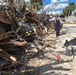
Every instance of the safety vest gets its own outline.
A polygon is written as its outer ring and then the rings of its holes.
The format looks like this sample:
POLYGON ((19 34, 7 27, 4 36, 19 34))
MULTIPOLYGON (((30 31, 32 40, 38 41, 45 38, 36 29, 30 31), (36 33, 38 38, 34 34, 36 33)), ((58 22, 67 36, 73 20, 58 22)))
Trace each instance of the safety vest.
POLYGON ((25 33, 25 34, 27 37, 31 35, 28 31, 26 32, 25 33))
POLYGON ((60 18, 56 18, 55 24, 56 23, 60 23, 60 18))

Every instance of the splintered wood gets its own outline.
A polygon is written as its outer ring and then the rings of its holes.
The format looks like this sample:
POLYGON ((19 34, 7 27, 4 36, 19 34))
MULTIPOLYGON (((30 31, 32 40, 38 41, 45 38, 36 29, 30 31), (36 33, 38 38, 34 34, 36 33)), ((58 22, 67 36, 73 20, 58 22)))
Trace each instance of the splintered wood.
MULTIPOLYGON (((8 32, 8 33, 0 34, 1 37, 0 37, 0 57, 1 57, 1 60, 4 60, 4 62, 2 61, 2 63, 1 64, 2 66, 0 67, 0 70, 3 70, 3 69, 8 69, 8 70, 10 69, 11 70, 11 68, 20 64, 20 65, 26 65, 23 63, 19 61, 18 60, 17 57, 15 57, 15 55, 13 56, 12 51, 14 54, 16 54, 17 51, 21 51, 20 47, 27 43, 25 42, 16 41, 17 43, 15 43, 13 41, 11 41, 10 37, 7 35, 8 34, 10 35, 11 33, 13 33, 13 32, 8 32), (9 54, 9 52, 11 53, 9 54), (4 66, 6 66, 5 68, 4 66), (10 64, 8 65, 8 64, 10 64), (5 63, 6 62, 6 63, 5 63), (4 63, 4 64, 3 63, 4 63)), ((13 40, 15 41, 15 39, 14 38, 12 39, 13 40)), ((18 36, 14 34, 15 36, 18 36)))
POLYGON ((15 9, 12 5, 11 7, 8 7, 8 9, 2 12, 0 12, 0 71, 13 71, 14 68, 17 68, 23 66, 27 67, 26 66, 29 60, 30 59, 37 55, 37 54, 43 50, 48 46, 52 48, 55 48, 53 44, 53 43, 55 40, 53 42, 49 41, 51 42, 44 41, 44 45, 42 46, 41 47, 41 48, 38 47, 39 43, 37 44, 35 43, 39 41, 38 38, 44 39, 41 37, 44 36, 49 33, 47 33, 50 27, 49 28, 50 24, 48 20, 48 16, 47 18, 46 14, 39 15, 35 13, 28 11, 27 12, 25 8, 24 11, 24 13, 20 11, 19 13, 16 9, 16 7, 15 9), (24 34, 28 31, 30 34, 29 38, 28 36, 27 39, 30 38, 32 41, 33 37, 34 39, 33 42, 32 42, 28 42, 26 39, 26 35, 24 34), (18 31, 19 26, 20 28, 19 22, 22 22, 22 25, 20 29, 18 31), (35 46, 33 47, 31 47, 30 43, 31 45, 31 43, 35 46), (30 32, 31 28, 33 32, 30 32), (35 41, 36 39, 36 42, 34 42, 35 41), (26 63, 25 61, 26 59, 26 63))

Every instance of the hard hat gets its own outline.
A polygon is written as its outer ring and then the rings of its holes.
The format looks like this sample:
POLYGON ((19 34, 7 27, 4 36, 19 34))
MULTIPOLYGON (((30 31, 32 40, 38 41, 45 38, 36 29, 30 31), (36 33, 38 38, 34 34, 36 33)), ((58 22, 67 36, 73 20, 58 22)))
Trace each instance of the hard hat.
POLYGON ((59 15, 58 11, 57 13, 56 11, 56 15, 59 15))

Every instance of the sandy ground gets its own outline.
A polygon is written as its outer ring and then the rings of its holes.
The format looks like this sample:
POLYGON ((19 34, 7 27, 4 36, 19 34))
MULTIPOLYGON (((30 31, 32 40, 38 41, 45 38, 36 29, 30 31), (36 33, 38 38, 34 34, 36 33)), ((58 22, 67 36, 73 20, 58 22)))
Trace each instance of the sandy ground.
MULTIPOLYGON (((76 57, 72 60, 74 61, 70 61, 72 58, 71 51, 70 50, 66 50, 66 48, 62 48, 62 46, 63 46, 66 39, 70 40, 71 39, 75 38, 76 36, 76 24, 71 24, 67 25, 69 24, 64 24, 64 25, 60 33, 60 37, 59 35, 58 40, 55 41, 53 45, 57 48, 55 49, 48 47, 46 47, 43 51, 43 53, 40 53, 38 57, 37 55, 37 57, 30 60, 28 64, 30 67, 34 67, 34 72, 36 72, 32 75, 76 75, 76 57), (60 56, 60 60, 58 61, 56 56, 59 55, 60 56)), ((56 39, 55 32, 54 33, 49 35, 44 38, 45 40, 50 39, 48 40, 52 39, 56 39)))

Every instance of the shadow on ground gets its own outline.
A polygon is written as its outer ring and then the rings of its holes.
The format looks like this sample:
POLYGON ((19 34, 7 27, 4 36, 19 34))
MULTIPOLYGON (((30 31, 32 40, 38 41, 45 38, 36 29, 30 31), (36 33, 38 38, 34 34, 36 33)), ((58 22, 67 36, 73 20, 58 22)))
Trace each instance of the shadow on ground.
MULTIPOLYGON (((32 69, 34 70, 30 73, 32 74, 26 74, 29 75, 37 75, 35 74, 40 75, 63 75, 61 73, 57 73, 53 72, 53 70, 56 71, 54 70, 59 71, 70 71, 72 69, 66 68, 65 68, 61 66, 53 67, 56 65, 67 62, 62 60, 60 61, 56 61, 53 63, 48 64, 36 67, 30 66, 27 67, 27 69, 32 69), (51 73, 51 71, 52 71, 52 72, 51 73)), ((66 75, 68 74, 63 74, 66 75)))
MULTIPOLYGON (((69 75, 67 74, 61 74, 61 72, 65 71, 65 73, 70 71, 72 69, 68 68, 65 68, 62 66, 58 64, 68 63, 70 61, 66 61, 62 60, 58 61, 54 59, 51 58, 51 57, 49 58, 44 59, 46 60, 47 59, 52 60, 50 61, 54 60, 54 62, 51 62, 47 64, 40 66, 34 67, 36 66, 27 66, 27 70, 30 70, 30 73, 29 71, 25 74, 28 75, 69 75), (62 71, 58 73, 57 73, 53 71, 62 71), (58 65, 60 66, 57 66, 58 65)), ((35 57, 39 59, 37 60, 41 59, 44 61, 44 60, 43 60, 44 56, 45 53, 49 53, 50 51, 50 53, 55 52, 53 50, 51 51, 52 50, 48 51, 43 52, 43 51, 35 57)), ((70 57, 68 56, 71 56, 71 50, 67 52, 66 50, 64 51, 57 51, 57 53, 70 57), (68 52, 69 52, 69 53, 68 54, 68 52)), ((75 50, 76 52, 76 49, 75 50)), ((76 53, 75 54, 76 56, 76 53)), ((35 64, 35 63, 34 62, 34 64, 35 64)))

